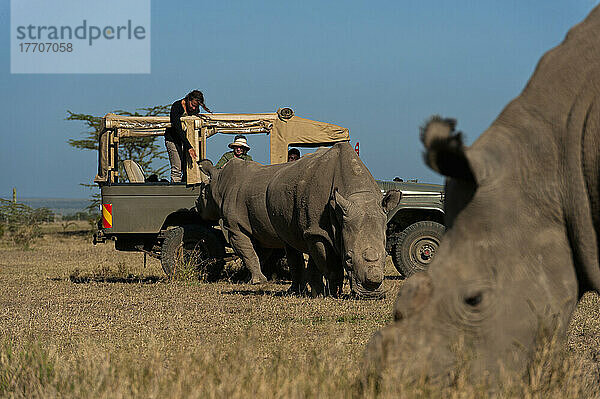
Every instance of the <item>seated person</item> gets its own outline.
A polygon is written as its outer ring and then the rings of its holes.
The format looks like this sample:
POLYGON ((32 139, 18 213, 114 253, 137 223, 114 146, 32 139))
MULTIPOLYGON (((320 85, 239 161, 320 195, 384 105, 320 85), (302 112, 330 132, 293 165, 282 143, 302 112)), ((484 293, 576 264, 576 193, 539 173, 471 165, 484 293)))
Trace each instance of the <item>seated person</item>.
POLYGON ((290 150, 289 148, 287 162, 289 162, 297 160, 300 158, 300 151, 296 148, 291 148, 290 150))
POLYGON ((223 155, 217 163, 215 168, 222 168, 227 162, 235 157, 238 158, 249 161, 252 161, 252 157, 246 153, 250 150, 250 146, 247 143, 246 137, 243 135, 236 135, 233 142, 227 146, 233 150, 223 154, 223 155))

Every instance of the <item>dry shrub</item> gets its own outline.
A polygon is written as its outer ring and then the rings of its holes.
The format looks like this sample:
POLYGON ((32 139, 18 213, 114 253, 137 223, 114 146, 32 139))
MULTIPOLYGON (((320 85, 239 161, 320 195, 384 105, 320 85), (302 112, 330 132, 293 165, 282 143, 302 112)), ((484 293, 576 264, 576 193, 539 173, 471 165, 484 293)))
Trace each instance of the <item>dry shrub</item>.
POLYGON ((189 258, 184 259, 178 264, 173 276, 174 280, 191 282, 198 281, 202 279, 202 271, 196 261, 196 256, 193 254, 188 257, 189 258))
POLYGON ((100 282, 115 278, 124 278, 128 276, 128 270, 124 262, 119 262, 114 266, 108 264, 100 265, 96 267, 92 272, 85 273, 78 269, 73 270, 69 276, 72 281, 76 280, 85 279, 89 281, 96 281, 100 282))
POLYGON ((40 208, 34 209, 24 204, 10 201, 0 198, 0 238, 6 234, 11 241, 16 245, 28 250, 35 240, 41 236, 41 230, 40 226, 42 223, 52 221, 54 217, 51 211, 46 208, 40 208))
POLYGON ((15 227, 11 232, 11 237, 14 244, 26 250, 31 249, 31 244, 33 244, 35 240, 41 236, 39 225, 21 225, 15 227))
POLYGON ((219 259, 205 259, 205 252, 200 248, 194 248, 196 249, 184 251, 173 276, 174 280, 189 282, 212 282, 216 281, 221 277, 223 270, 224 262, 219 259))
POLYGON ((129 267, 123 262, 118 262, 113 266, 109 264, 104 265, 100 265, 90 272, 85 272, 77 268, 70 272, 69 276, 69 280, 74 283, 149 283, 154 283, 165 278, 161 276, 145 276, 132 273, 129 267))

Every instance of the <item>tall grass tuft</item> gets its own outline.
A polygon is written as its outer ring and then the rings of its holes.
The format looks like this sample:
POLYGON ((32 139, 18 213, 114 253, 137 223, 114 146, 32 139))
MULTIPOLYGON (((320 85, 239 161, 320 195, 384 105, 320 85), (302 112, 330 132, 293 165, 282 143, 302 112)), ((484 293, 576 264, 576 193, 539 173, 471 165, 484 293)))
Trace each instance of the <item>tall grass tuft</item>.
POLYGON ((21 398, 32 397, 100 398, 104 397, 149 398, 169 397, 176 398, 245 398, 249 397, 302 398, 324 397, 405 398, 419 397, 446 398, 515 397, 528 398, 588 398, 600 396, 597 376, 583 371, 579 359, 566 352, 556 338, 549 338, 537 352, 524 378, 507 378, 500 387, 492 389, 484 385, 469 383, 465 364, 458 364, 451 386, 439 386, 425 379, 411 382, 392 380, 381 386, 369 386, 361 391, 356 381, 360 371, 356 361, 340 357, 337 344, 320 352, 312 351, 298 355, 291 342, 275 345, 262 356, 262 361, 256 361, 254 338, 249 332, 226 350, 218 350, 199 344, 169 358, 159 348, 151 345, 143 358, 134 358, 126 350, 116 353, 106 353, 84 345, 70 355, 61 355, 43 348, 38 344, 29 344, 17 349, 11 343, 3 343, 0 355, 0 396, 21 398))

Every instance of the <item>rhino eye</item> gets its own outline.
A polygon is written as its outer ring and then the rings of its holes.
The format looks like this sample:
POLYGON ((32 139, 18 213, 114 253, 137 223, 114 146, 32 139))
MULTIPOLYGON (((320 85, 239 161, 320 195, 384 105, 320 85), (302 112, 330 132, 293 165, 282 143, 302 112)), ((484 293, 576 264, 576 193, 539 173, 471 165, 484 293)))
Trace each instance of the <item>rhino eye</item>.
POLYGON ((476 307, 477 306, 481 303, 483 298, 483 294, 479 292, 471 296, 465 297, 464 302, 468 305, 472 307, 476 307))

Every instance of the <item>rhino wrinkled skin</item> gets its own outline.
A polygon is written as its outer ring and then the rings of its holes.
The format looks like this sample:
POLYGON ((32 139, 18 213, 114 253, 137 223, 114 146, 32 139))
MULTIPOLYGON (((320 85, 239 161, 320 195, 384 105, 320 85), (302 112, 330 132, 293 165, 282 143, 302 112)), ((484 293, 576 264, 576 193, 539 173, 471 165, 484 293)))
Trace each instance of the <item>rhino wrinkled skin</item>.
POLYGON ((310 283, 313 294, 326 294, 321 275, 326 277, 331 295, 338 295, 341 291, 345 268, 350 273, 354 293, 367 294, 379 292, 384 278, 386 217, 381 202, 381 193, 374 179, 348 143, 338 143, 331 148, 306 155, 299 160, 283 164, 266 166, 257 163, 233 159, 218 171, 207 159, 200 163, 201 170, 211 177, 205 190, 201 212, 204 219, 222 218, 233 248, 251 272, 253 284, 267 280, 260 269, 259 254, 263 248, 285 248, 292 275, 291 292, 304 293, 306 281, 310 283), (309 270, 314 269, 319 272, 306 273, 302 252, 310 255, 309 270))
POLYGON ((395 322, 374 334, 365 352, 366 368, 379 378, 386 373, 396 372, 407 380, 425 376, 442 380, 466 352, 451 347, 461 343, 470 356, 468 362, 471 378, 497 380, 506 369, 521 374, 530 360, 540 327, 555 326, 563 335, 579 298, 588 290, 600 291, 597 233, 600 227, 599 177, 600 171, 600 8, 596 7, 584 21, 571 29, 562 43, 544 55, 522 93, 507 106, 489 128, 468 148, 463 146, 460 133, 454 132, 455 120, 433 117, 422 131, 426 162, 435 170, 446 176, 446 233, 429 271, 408 280, 401 289, 394 308, 395 322))

